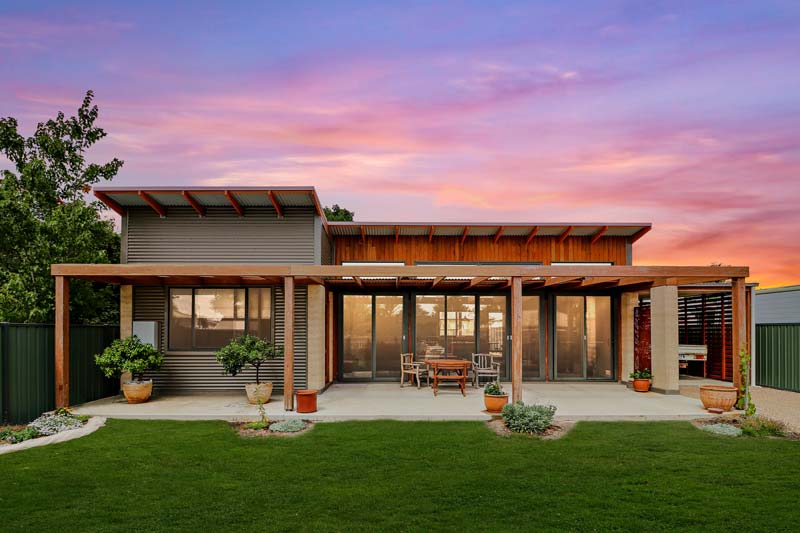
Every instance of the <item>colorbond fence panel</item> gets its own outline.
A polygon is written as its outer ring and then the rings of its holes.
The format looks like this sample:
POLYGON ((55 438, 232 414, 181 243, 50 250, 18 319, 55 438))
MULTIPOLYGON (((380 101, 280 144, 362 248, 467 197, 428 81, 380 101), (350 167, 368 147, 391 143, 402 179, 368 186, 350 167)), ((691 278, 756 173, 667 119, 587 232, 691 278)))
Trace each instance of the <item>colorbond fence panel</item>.
POLYGON ((800 324, 756 324, 756 385, 800 392, 800 324))
MULTIPOLYGON (((54 407, 54 326, 46 324, 5 324, 0 324, 0 416, 4 423, 17 424, 26 423, 54 407)), ((94 365, 94 355, 100 352, 118 336, 119 326, 108 325, 98 326, 76 325, 70 327, 70 404, 76 404, 116 394, 118 390, 118 380, 105 378, 94 365)))

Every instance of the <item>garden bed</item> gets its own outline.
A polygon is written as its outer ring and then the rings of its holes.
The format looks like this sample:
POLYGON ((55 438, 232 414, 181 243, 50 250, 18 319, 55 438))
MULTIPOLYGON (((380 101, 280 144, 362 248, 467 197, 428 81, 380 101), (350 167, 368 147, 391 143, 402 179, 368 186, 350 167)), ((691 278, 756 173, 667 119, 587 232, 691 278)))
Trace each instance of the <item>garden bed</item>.
POLYGON ((231 424, 240 436, 249 438, 258 437, 267 437, 271 436, 278 437, 295 437, 309 432, 316 423, 307 420, 293 419, 279 421, 272 421, 267 426, 260 422, 236 422, 231 424))
POLYGON ((20 425, 0 427, 0 455, 17 451, 75 439, 79 438, 94 432, 105 424, 105 417, 76 416, 67 409, 60 409, 53 412, 47 412, 29 424, 24 426, 20 425))
POLYGON ((735 414, 712 418, 695 420, 693 423, 697 428, 716 435, 735 437, 756 437, 793 440, 800 440, 800 433, 791 431, 781 422, 761 416, 748 416, 741 414, 735 414))
POLYGON ((555 440, 560 438, 567 434, 575 425, 575 421, 566 421, 558 423, 552 423, 549 427, 539 434, 522 434, 511 431, 506 425, 502 418, 495 418, 485 423, 491 430, 498 435, 506 437, 512 435, 524 435, 533 438, 547 440, 555 440))

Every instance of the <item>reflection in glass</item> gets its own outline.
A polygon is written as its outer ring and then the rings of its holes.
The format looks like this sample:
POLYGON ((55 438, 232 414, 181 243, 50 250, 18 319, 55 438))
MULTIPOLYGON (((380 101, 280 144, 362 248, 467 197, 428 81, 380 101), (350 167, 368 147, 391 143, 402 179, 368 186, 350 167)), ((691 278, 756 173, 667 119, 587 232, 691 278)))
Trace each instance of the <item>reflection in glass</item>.
POLYGON ((586 296, 586 343, 587 365, 587 378, 612 379, 613 362, 611 336, 611 298, 607 296, 586 296))
POLYGON ((248 334, 260 337, 265 340, 272 341, 271 295, 271 288, 248 288, 248 334))
POLYGON ((344 378, 372 378, 372 297, 368 295, 343 295, 343 348, 342 371, 344 378))
POLYGON ((506 349, 505 316, 506 310, 506 296, 480 296, 480 352, 505 355, 506 349))
POLYGON ((470 360, 472 355, 475 351, 475 296, 447 296, 447 320, 446 324, 447 330, 447 345, 446 352, 462 359, 470 360))
POLYGON ((523 339, 522 343, 523 353, 523 378, 532 379, 541 378, 540 361, 540 307, 539 296, 522 296, 522 331, 523 339))
POLYGON ((445 297, 441 295, 417 295, 415 305, 416 331, 416 352, 417 358, 422 359, 426 357, 442 357, 445 353, 445 297))
POLYGON ((375 295, 375 347, 376 351, 375 378, 400 377, 400 355, 403 351, 402 337, 403 333, 403 296, 391 296, 375 295))
POLYGON ((170 289, 169 314, 169 339, 168 348, 171 350, 190 350, 192 347, 192 289, 170 289))
POLYGON ((556 315, 555 319, 556 333, 555 346, 556 378, 584 378, 583 364, 584 356, 583 352, 584 344, 584 296, 556 296, 556 315))
POLYGON ((235 337, 244 334, 245 302, 245 289, 195 289, 195 315, 194 319, 195 337, 195 349, 218 349, 227 344, 235 337))

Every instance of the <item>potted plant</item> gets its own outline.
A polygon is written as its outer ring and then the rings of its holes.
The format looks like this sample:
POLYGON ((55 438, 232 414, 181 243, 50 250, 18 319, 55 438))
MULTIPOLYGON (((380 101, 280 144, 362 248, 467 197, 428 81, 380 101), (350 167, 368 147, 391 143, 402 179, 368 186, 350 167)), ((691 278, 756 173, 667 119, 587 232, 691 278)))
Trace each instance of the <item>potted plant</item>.
POLYGON ((143 381, 143 373, 157 370, 163 365, 163 355, 149 343, 143 343, 135 334, 123 339, 117 339, 100 354, 95 356, 95 362, 107 378, 121 377, 123 373, 128 372, 132 375, 132 379, 122 383, 123 393, 128 403, 144 403, 151 397, 153 384, 152 379, 143 381))
POLYGON ((243 335, 234 339, 216 353, 216 359, 223 366, 225 373, 235 376, 248 366, 252 366, 256 373, 256 382, 244 384, 250 404, 265 403, 269 401, 273 387, 273 382, 260 382, 260 367, 269 360, 274 359, 283 355, 281 350, 273 344, 255 336, 249 335, 243 335))
POLYGON ((500 413, 504 405, 508 404, 508 393, 503 390, 499 381, 495 381, 486 384, 484 390, 484 401, 487 412, 494 413, 500 413))
POLYGON ((647 392, 650 390, 652 379, 652 374, 648 368, 647 368, 633 372, 628 376, 633 380, 633 387, 635 391, 640 392, 647 392))

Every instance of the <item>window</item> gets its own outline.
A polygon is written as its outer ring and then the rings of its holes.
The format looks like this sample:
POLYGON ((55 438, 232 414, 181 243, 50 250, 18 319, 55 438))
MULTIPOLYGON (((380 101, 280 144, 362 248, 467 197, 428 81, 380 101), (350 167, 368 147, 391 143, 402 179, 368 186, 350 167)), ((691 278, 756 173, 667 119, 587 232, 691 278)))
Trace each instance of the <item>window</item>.
POLYGON ((175 288, 170 290, 169 306, 168 350, 199 350, 210 351, 219 349, 237 336, 247 333, 258 336, 267 340, 272 340, 272 290, 268 288, 175 288))

